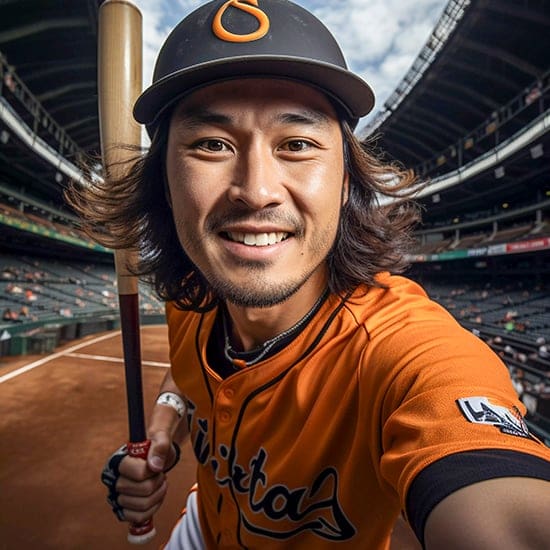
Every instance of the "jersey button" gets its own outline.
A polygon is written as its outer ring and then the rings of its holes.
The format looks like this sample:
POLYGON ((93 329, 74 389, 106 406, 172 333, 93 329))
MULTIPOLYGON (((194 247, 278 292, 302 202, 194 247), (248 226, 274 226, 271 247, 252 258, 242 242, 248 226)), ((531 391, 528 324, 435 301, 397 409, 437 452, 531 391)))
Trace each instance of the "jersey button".
POLYGON ((229 399, 231 399, 234 397, 235 393, 234 389, 230 387, 226 388, 225 388, 223 392, 225 397, 229 399))
POLYGON ((218 418, 220 422, 227 423, 231 421, 232 417, 231 411, 227 409, 222 409, 218 414, 218 418))

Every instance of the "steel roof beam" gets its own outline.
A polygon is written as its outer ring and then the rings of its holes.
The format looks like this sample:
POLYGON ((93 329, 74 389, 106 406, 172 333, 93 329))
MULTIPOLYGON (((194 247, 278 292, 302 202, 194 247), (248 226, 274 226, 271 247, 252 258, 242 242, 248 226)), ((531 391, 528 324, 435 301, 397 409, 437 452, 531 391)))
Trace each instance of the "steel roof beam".
POLYGON ((73 29, 82 27, 86 27, 90 24, 86 18, 78 17, 72 18, 60 18, 38 21, 27 25, 23 25, 0 32, 0 43, 4 43, 22 39, 34 35, 54 30, 63 29, 73 29))
POLYGON ((416 104, 415 104, 413 109, 410 110, 421 115, 426 119, 429 118, 434 120, 440 124, 448 127, 453 130, 458 134, 462 136, 467 134, 470 130, 467 128, 458 124, 452 120, 448 118, 444 117, 440 115, 435 111, 431 111, 416 104))
POLYGON ((44 93, 37 96, 37 99, 42 103, 49 100, 59 97, 68 93, 78 90, 88 89, 95 90, 97 87, 97 81, 86 81, 88 82, 83 82, 71 84, 57 88, 54 88, 44 93))
POLYGON ((77 128, 71 132, 71 137, 74 136, 80 142, 88 140, 97 143, 98 139, 97 133, 94 129, 90 129, 88 125, 88 127, 77 128))
MULTIPOLYGON (((403 115, 398 122, 398 124, 412 124, 425 128, 430 132, 432 137, 439 136, 437 139, 451 143, 458 139, 456 133, 449 131, 450 126, 445 118, 439 116, 437 120, 433 116, 427 117, 417 116, 414 108, 410 112, 403 115), (433 123, 434 120, 437 124, 433 123)), ((458 131, 459 136, 463 134, 458 131)))
POLYGON ((542 74, 544 72, 537 67, 527 62, 523 59, 501 48, 490 46, 471 40, 462 37, 461 42, 461 46, 496 59, 500 60, 533 77, 538 79, 542 74))
MULTIPOLYGON (((428 153, 431 157, 435 154, 433 150, 428 147, 421 141, 417 139, 412 135, 400 129, 387 129, 384 133, 384 140, 388 143, 388 136, 394 135, 400 138, 402 138, 412 143, 420 149, 422 149, 428 153)), ((420 156, 417 151, 412 150, 401 144, 396 142, 391 142, 391 148, 407 151, 408 155, 415 158, 419 161, 423 161, 425 157, 420 156)))
POLYGON ((519 2, 510 3, 506 3, 501 0, 496 1, 498 2, 490 2, 484 7, 488 10, 506 15, 511 16, 515 19, 519 18, 530 23, 534 23, 539 25, 550 26, 550 17, 548 16, 548 12, 540 10, 535 12, 536 6, 530 5, 529 9, 525 9, 519 2))
POLYGON ((449 56, 448 65, 450 67, 455 67, 463 72, 466 72, 472 74, 476 77, 482 77, 489 78, 491 82, 501 87, 506 87, 508 90, 513 92, 517 91, 517 85, 512 80, 505 78, 500 74, 493 72, 489 72, 486 70, 479 68, 476 64, 462 62, 455 56, 449 56))
POLYGON ((464 111, 473 113, 482 118, 487 118, 487 112, 479 109, 474 104, 470 103, 458 98, 442 93, 431 88, 427 88, 424 93, 426 97, 432 97, 443 101, 449 104, 454 106, 461 107, 464 111))
MULTIPOLYGON (((422 137, 431 142, 440 142, 443 140, 434 135, 435 127, 431 125, 423 125, 416 123, 413 121, 406 121, 401 119, 399 123, 399 129, 403 128, 408 134, 411 130, 415 135, 422 137), (422 129, 421 126, 428 127, 427 129, 422 129)), ((447 146, 445 145, 441 146, 437 144, 438 150, 447 146)), ((388 130, 391 132, 391 129, 388 130)))
MULTIPOLYGON (((82 63, 70 63, 64 64, 57 61, 50 67, 39 70, 32 71, 25 76, 25 83, 29 83, 30 81, 50 76, 68 71, 77 70, 77 71, 84 70, 92 70, 95 72, 97 68, 97 64, 92 62, 82 63)), ((43 63, 40 67, 44 67, 43 63)))
POLYGON ((89 122, 92 122, 97 120, 97 116, 89 116, 84 118, 78 119, 71 123, 64 126, 63 129, 67 132, 72 132, 70 131, 79 127, 84 126, 89 122))
POLYGON ((56 114, 68 109, 72 109, 74 107, 80 107, 89 104, 97 104, 97 97, 90 96, 92 97, 80 98, 77 100, 70 102, 62 103, 55 107, 50 107, 47 112, 51 115, 56 114))
POLYGON ((465 86, 458 83, 458 80, 444 80, 438 85, 442 88, 447 88, 454 91, 459 92, 459 94, 465 97, 470 97, 478 103, 484 104, 493 111, 500 109, 501 105, 487 96, 478 92, 472 87, 465 86))

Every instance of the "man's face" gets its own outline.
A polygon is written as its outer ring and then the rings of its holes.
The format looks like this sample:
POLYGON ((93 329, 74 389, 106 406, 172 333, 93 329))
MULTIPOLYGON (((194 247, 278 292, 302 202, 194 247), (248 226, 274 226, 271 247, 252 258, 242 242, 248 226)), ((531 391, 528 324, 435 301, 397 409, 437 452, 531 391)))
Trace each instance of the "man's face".
POLYGON ((281 302, 297 292, 324 288, 327 276, 326 257, 335 239, 341 207, 347 193, 348 179, 344 169, 342 133, 334 109, 324 95, 310 87, 294 82, 271 79, 245 79, 214 84, 190 94, 178 104, 170 122, 166 164, 170 198, 179 239, 186 253, 222 298, 244 307, 267 307, 281 302))

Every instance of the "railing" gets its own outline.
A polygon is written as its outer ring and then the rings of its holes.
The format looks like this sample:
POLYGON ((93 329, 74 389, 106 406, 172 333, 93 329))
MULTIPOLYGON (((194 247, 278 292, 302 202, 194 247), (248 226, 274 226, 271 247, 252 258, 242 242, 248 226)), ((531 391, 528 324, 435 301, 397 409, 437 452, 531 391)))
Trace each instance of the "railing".
MULTIPOLYGON (((48 113, 8 63, 6 58, 0 51, 0 117, 8 128, 12 132, 26 145, 58 171, 64 173, 70 180, 84 181, 90 178, 102 180, 100 164, 92 166, 88 155, 48 113)), ((59 214, 55 208, 46 208, 54 214, 59 214)), ((10 195, 14 195, 14 191, 10 191, 10 195)), ((6 191, 3 187, 0 191, 6 191)))
POLYGON ((392 113, 403 101, 414 87, 435 59, 456 27, 472 0, 450 0, 430 37, 411 67, 395 90, 385 103, 383 109, 365 129, 366 135, 373 133, 392 113))
POLYGON ((540 117, 545 111, 544 102, 550 94, 550 71, 547 71, 541 78, 534 81, 511 100, 492 113, 490 117, 486 119, 473 130, 460 138, 457 142, 451 144, 431 158, 415 166, 414 170, 420 176, 425 176, 447 164, 451 160, 456 163, 454 168, 461 168, 471 161, 467 156, 468 151, 473 150, 475 146, 487 139, 491 139, 490 148, 496 148, 510 139, 509 134, 503 132, 507 125, 530 109, 531 111, 527 121, 521 121, 524 126, 540 117))
MULTIPOLYGON (((417 194, 417 198, 433 194, 463 182, 484 171, 498 167, 507 157, 534 142, 550 130, 550 109, 544 105, 550 100, 550 70, 537 80, 492 115, 471 132, 450 145, 430 159, 411 168, 419 177, 420 181, 429 180, 429 185, 422 187, 417 194), (493 139, 491 143, 485 142, 487 149, 483 151, 474 148, 487 138, 493 139), (523 114, 520 124, 512 125, 511 121, 523 114), (524 114, 527 109, 531 109, 528 117, 524 114), (440 173, 434 171, 439 169, 440 173)), ((380 197, 381 205, 391 201, 389 197, 380 197)), ((532 154, 538 154, 533 149, 532 154)))
POLYGON ((30 117, 32 121, 31 127, 35 135, 48 134, 48 141, 61 156, 65 157, 69 156, 78 158, 83 157, 85 153, 57 122, 49 114, 8 63, 7 58, 0 51, 0 94, 9 100, 13 98, 17 102, 9 101, 23 117, 30 117))

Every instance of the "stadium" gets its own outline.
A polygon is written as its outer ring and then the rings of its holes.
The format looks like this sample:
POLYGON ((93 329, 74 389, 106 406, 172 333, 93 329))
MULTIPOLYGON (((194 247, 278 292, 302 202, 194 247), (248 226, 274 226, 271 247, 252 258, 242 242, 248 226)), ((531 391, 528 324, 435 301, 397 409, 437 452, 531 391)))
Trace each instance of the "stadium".
MULTIPOLYGON (((82 232, 78 219, 62 199, 68 182, 101 173, 97 83, 97 25, 100 0, 52 1, 45 19, 42 0, 15 0, 0 3, 0 307, 0 387, 3 437, 10 456, 3 457, 0 548, 123 548, 125 526, 114 524, 96 477, 111 443, 126 439, 125 410, 116 278, 112 251, 100 246, 82 232), (82 482, 95 487, 76 496, 69 489, 77 461, 92 464, 90 478, 82 482), (50 392, 66 398, 68 410, 52 405, 50 392), (34 509, 34 526, 27 525, 29 509, 34 509), (54 511, 48 495, 60 505, 54 511), (62 460, 69 471, 58 472, 62 460), (61 370, 74 369, 70 377, 61 370), (75 518, 85 508, 85 518, 75 518), (83 436, 78 445, 69 442, 83 436), (34 475, 18 471, 21 466, 34 475)), ((407 276, 421 283, 431 296, 500 355, 528 412, 526 419, 531 431, 550 446, 550 27, 550 0, 450 0, 417 59, 360 137, 388 159, 414 171, 422 182, 417 195, 423 211, 407 276)), ((163 305, 146 284, 140 285, 145 401, 151 403, 168 362, 163 305)), ((189 466, 172 484, 190 485, 192 457, 188 455, 189 466)), ((174 516, 159 516, 159 531, 166 536, 174 516)), ((396 542, 394 550, 418 547, 396 542)))

